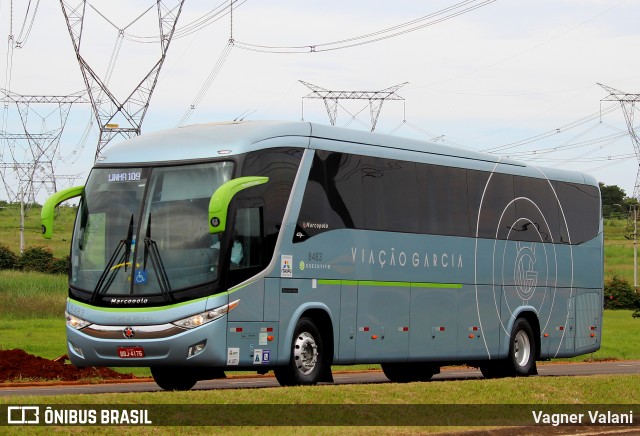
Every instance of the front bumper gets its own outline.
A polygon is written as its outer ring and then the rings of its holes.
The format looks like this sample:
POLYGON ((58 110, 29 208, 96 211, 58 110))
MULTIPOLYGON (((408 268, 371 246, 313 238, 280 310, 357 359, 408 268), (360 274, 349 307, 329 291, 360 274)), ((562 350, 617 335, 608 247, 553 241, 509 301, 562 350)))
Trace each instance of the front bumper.
POLYGON ((140 326, 132 325, 113 326, 91 325, 79 330, 67 326, 67 340, 68 354, 72 364, 79 367, 94 366, 128 367, 169 366, 206 366, 211 367, 224 366, 226 362, 226 337, 227 315, 194 329, 184 329, 171 324, 164 324, 140 326), (145 357, 120 357, 124 354, 134 356, 140 355, 142 352, 145 357), (121 350, 135 350, 137 353, 122 353, 121 350))

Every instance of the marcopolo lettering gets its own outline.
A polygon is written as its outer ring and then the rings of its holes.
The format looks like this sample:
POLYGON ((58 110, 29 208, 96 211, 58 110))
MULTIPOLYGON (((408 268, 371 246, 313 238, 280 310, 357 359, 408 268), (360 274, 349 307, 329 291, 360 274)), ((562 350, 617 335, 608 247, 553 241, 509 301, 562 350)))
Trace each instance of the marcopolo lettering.
POLYGON ((144 304, 148 302, 148 298, 112 298, 110 301, 111 304, 125 305, 130 304, 144 304))

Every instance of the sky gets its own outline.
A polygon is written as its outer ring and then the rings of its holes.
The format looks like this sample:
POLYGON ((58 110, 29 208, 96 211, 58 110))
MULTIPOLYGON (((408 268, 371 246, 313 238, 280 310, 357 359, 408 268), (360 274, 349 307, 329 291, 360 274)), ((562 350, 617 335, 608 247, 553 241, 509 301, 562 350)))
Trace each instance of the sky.
MULTIPOLYGON (((186 0, 142 126, 143 133, 176 127, 187 113, 186 124, 237 119, 303 120, 327 124, 329 120, 322 101, 302 98, 310 92, 300 80, 331 90, 376 91, 407 82, 397 92, 405 101, 385 101, 375 131, 483 151, 491 151, 533 164, 588 172, 601 182, 622 187, 629 196, 633 195, 638 163, 620 104, 603 100, 609 95, 598 82, 627 93, 640 93, 640 71, 637 50, 640 45, 640 0, 437 0, 425 1, 339 0, 237 0, 232 21, 227 13, 205 22, 213 11, 228 12, 229 1, 186 0), (451 12, 425 18, 447 9, 451 12)), ((59 1, 0 1, 0 87, 22 95, 67 95, 86 89, 59 1)), ((87 2, 80 53, 118 99, 124 101, 160 57, 157 16, 151 0, 94 0, 87 2)), ((98 133, 95 121, 85 136, 92 114, 90 104, 72 105, 54 160, 55 173, 62 176, 57 188, 83 183, 93 163, 98 133)), ((364 130, 371 130, 367 101, 342 101, 335 125, 364 130)), ((31 104, 27 123, 30 134, 59 129, 57 105, 31 104)), ((25 131, 17 106, 5 99, 1 130, 16 134, 25 131)), ((3 166, 28 155, 26 141, 8 144, 0 140, 3 166)), ((19 183, 11 180, 11 169, 4 169, 5 178, 16 192, 19 183)), ((6 189, 0 185, 0 199, 7 199, 6 189)), ((77 0, 66 0, 71 7, 82 3, 77 0)), ((43 189, 37 196, 42 202, 47 195, 43 189)))

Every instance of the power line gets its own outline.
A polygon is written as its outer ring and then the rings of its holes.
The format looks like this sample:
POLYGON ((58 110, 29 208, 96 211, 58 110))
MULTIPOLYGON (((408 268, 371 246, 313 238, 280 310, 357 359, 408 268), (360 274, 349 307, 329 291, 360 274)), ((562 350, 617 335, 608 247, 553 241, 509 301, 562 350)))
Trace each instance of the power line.
POLYGON ((31 0, 29 1, 21 29, 15 42, 16 47, 19 48, 24 47, 25 44, 32 30, 35 19, 40 2, 40 0, 37 0, 36 4, 32 13, 30 22, 27 27, 27 21, 29 16, 29 12, 31 8, 31 0))
POLYGON ((210 72, 207 78, 196 95, 192 103, 185 112, 178 122, 177 127, 182 126, 187 121, 206 94, 222 68, 230 53, 234 45, 233 39, 229 39, 228 43, 210 72))
POLYGON ((529 138, 514 142, 490 148, 482 150, 482 151, 490 153, 498 153, 542 140, 574 128, 600 118, 602 115, 610 113, 618 109, 618 105, 611 105, 607 107, 602 108, 598 111, 583 117, 570 123, 534 136, 529 138))
POLYGON ((372 43, 396 37, 425 28, 473 11, 488 5, 498 0, 466 0, 438 11, 410 21, 381 30, 349 38, 323 43, 286 46, 274 46, 254 44, 239 41, 235 41, 238 48, 251 51, 271 53, 305 53, 329 51, 349 48, 372 43))
POLYGON ((607 136, 590 139, 582 142, 565 144, 560 146, 551 146, 542 149, 518 152, 514 153, 509 153, 507 157, 515 158, 525 156, 534 156, 547 154, 579 148, 586 147, 603 143, 610 143, 624 137, 628 136, 628 132, 626 132, 612 134, 607 136))

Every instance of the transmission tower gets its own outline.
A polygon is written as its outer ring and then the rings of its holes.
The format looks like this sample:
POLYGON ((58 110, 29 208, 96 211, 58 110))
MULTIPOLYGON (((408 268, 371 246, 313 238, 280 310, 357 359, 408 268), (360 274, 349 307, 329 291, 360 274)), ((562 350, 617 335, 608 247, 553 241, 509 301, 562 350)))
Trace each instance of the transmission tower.
POLYGON ((621 105, 627 126, 634 148, 635 154, 639 164, 634 187, 633 197, 640 200, 640 141, 634 127, 634 115, 636 103, 640 101, 640 93, 633 94, 631 93, 626 93, 600 83, 597 83, 610 94, 601 101, 618 101, 621 105))
MULTIPOLYGON (((177 0, 169 1, 157 0, 157 14, 159 26, 160 57, 130 94, 122 101, 118 100, 108 88, 107 80, 103 80, 89 65, 81 53, 81 46, 87 1, 80 1, 75 7, 68 5, 65 0, 60 0, 61 5, 90 100, 99 129, 99 137, 95 157, 97 159, 106 145, 116 136, 120 136, 126 139, 140 134, 143 121, 172 37, 185 0, 177 0)), ((127 26, 119 30, 119 38, 124 37, 127 26)))
POLYGON ((16 134, 0 130, 0 173, 7 196, 10 201, 19 201, 26 197, 28 203, 34 203, 42 187, 50 194, 56 191, 55 159, 59 149, 60 139, 72 105, 78 103, 87 103, 83 92, 62 96, 24 95, 1 89, 5 107, 12 103, 16 104, 22 126, 22 132, 16 134), (41 108, 44 105, 57 105, 56 109, 52 111, 48 108, 45 116, 40 115, 35 107, 41 108), (54 121, 48 121, 52 116, 54 121))
MULTIPOLYGON (((300 82, 313 92, 303 97, 303 103, 305 98, 310 99, 322 99, 325 105, 330 121, 331 125, 335 126, 339 100, 368 100, 368 105, 370 109, 371 127, 371 131, 374 131, 381 111, 382 105, 386 100, 399 100, 404 101, 404 99, 395 92, 409 82, 405 82, 379 91, 332 91, 300 80, 300 82)), ((355 119, 355 114, 351 116, 355 119)))

